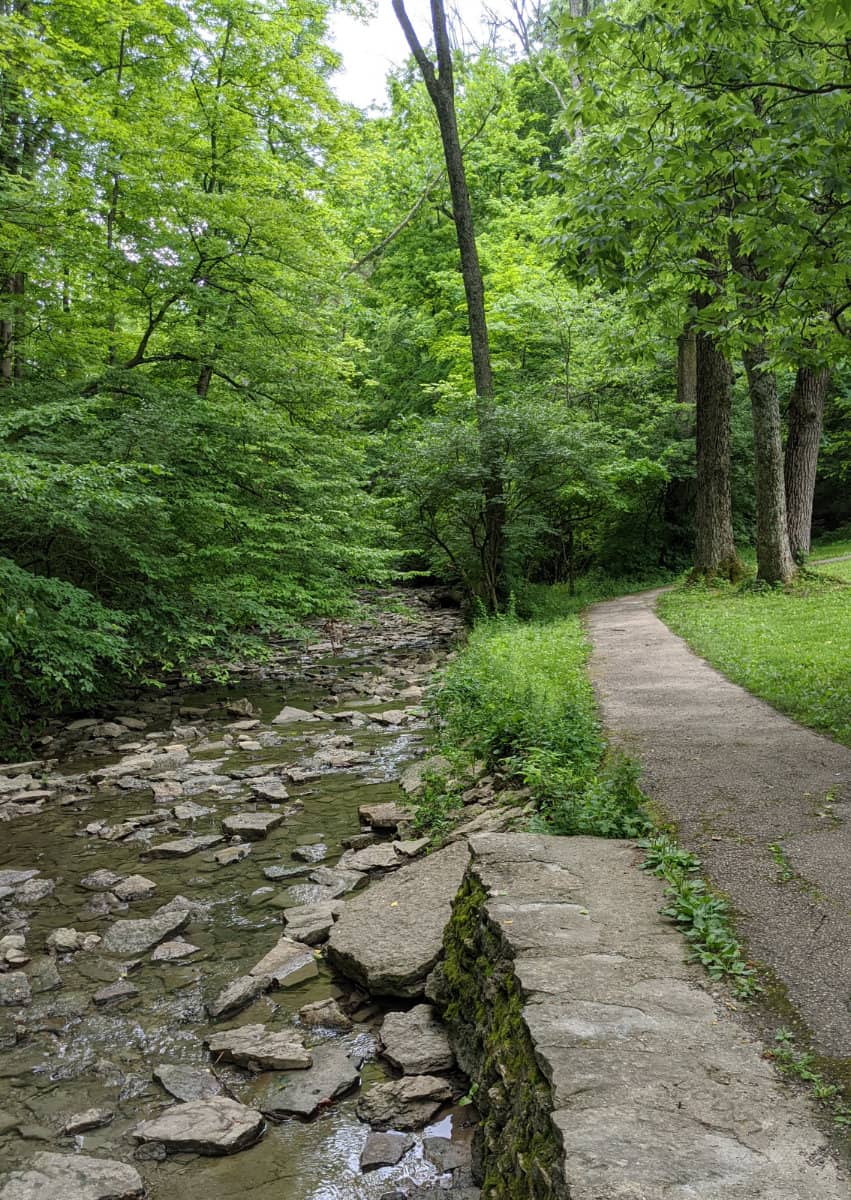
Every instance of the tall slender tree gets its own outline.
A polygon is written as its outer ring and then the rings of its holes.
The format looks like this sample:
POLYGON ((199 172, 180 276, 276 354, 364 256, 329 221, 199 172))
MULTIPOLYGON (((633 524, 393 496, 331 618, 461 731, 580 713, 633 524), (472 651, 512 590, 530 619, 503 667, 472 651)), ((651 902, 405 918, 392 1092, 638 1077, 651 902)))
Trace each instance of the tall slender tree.
POLYGON ((500 466, 498 442, 493 420, 494 388, 482 275, 476 242, 472 210, 456 113, 452 52, 443 0, 431 0, 431 14, 436 56, 436 63, 426 54, 407 13, 403 0, 393 0, 393 8, 422 76, 438 120, 450 191, 466 301, 477 404, 476 409, 482 478, 482 500, 484 507, 484 533, 480 550, 483 598, 494 611, 499 608, 505 596, 504 544, 505 502, 500 466))

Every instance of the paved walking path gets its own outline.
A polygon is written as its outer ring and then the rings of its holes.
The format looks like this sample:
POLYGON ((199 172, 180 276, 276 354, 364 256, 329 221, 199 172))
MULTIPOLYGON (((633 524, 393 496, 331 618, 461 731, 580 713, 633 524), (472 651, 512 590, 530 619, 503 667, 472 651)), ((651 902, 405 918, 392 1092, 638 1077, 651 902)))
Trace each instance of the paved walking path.
POLYGON ((663 899, 661 882, 635 869, 640 857, 632 843, 598 838, 489 834, 471 837, 467 898, 458 908, 443 980, 457 1054, 483 1096, 481 1142, 486 1179, 499 1184, 492 1194, 539 1200, 841 1200, 850 1195, 848 1170, 833 1159, 806 1097, 783 1084, 762 1054, 762 1047, 720 1002, 704 972, 683 962, 683 938, 658 912, 663 899), (520 996, 522 1031, 506 1017, 520 996))
POLYGON ((753 957, 771 966, 825 1054, 851 1057, 851 751, 795 723, 725 678, 698 657, 655 616, 656 591, 596 605, 589 611, 588 626, 593 645, 591 669, 609 736, 643 765, 643 786, 661 812, 675 823, 681 843, 702 857, 709 878, 729 896, 739 915, 737 926, 753 957), (780 869, 768 846, 779 843, 797 877, 781 884, 780 869))

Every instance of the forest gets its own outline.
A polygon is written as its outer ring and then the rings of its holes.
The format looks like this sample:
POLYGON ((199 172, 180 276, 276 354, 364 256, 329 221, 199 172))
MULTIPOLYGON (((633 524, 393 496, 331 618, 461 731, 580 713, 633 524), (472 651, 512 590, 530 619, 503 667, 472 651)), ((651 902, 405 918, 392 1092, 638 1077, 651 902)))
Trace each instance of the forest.
POLYGON ((6 737, 38 718, 195 663, 257 653, 310 618, 346 615, 361 589, 399 579, 441 581, 484 610, 523 608, 535 586, 598 579, 755 579, 757 588, 790 586, 810 553, 811 537, 839 531, 851 520, 851 312, 849 130, 851 7, 847 0, 517 0, 483 45, 452 32, 440 0, 432 0, 433 28, 414 28, 401 0, 393 0, 413 53, 389 78, 386 108, 364 112, 336 98, 327 0, 1 0, 0 5, 0 622, 0 728, 6 737))

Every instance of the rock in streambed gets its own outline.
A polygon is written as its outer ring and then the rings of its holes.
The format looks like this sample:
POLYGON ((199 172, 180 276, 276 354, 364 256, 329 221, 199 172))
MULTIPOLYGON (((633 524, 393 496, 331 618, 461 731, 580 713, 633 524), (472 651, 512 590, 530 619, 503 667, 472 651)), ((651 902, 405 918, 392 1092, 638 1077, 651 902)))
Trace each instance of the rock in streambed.
POLYGON ((132 1166, 112 1160, 80 1155, 40 1152, 35 1155, 28 1166, 0 1177, 0 1200, 135 1200, 144 1196, 145 1190, 139 1174, 132 1166))
POLYGON ((414 997, 422 995, 426 977, 441 956, 444 930, 449 920, 452 902, 460 886, 468 860, 467 843, 459 842, 425 858, 409 863, 348 900, 344 910, 331 931, 327 954, 333 967, 361 984, 372 994, 414 997))
POLYGON ((168 1109, 158 1117, 140 1123, 131 1134, 140 1143, 158 1142, 162 1144, 168 1153, 191 1152, 206 1155, 225 1155, 235 1153, 252 1145, 261 1137, 265 1129, 264 1120, 258 1112, 226 1097, 217 1097, 209 1099, 180 1103, 168 1109))

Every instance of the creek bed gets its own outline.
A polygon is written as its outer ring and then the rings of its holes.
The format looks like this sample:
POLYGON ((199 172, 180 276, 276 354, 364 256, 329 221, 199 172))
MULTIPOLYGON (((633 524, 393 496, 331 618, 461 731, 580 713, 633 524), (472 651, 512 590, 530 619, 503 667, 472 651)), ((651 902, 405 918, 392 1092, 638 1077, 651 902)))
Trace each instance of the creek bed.
MULTIPOLYGON (((398 1165, 361 1174, 358 1160, 369 1130, 356 1116, 356 1094, 335 1102, 313 1120, 270 1123, 260 1143, 231 1157, 178 1154, 157 1162, 134 1156, 133 1127, 174 1103, 152 1076, 158 1063, 211 1067, 202 1038, 212 1030, 262 1022, 271 1031, 288 1030, 303 1004, 332 997, 351 1004, 352 984, 334 978, 321 958, 318 975, 289 989, 269 991, 233 1018, 213 1023, 204 1004, 264 956, 281 934, 285 887, 304 881, 317 865, 294 860, 292 850, 321 838, 328 851, 321 865, 334 864, 347 838, 360 832, 359 805, 404 799, 396 779, 403 767, 424 750, 425 724, 414 712, 402 728, 320 721, 275 727, 271 722, 284 703, 312 710, 352 709, 365 715, 403 707, 389 692, 427 677, 458 632, 457 616, 415 604, 412 618, 386 615, 354 631, 344 652, 286 653, 257 677, 248 672, 238 683, 162 694, 141 704, 146 729, 119 739, 119 745, 82 739, 64 749, 51 771, 66 776, 69 790, 35 811, 0 825, 0 869, 36 869, 37 879, 55 881, 53 893, 27 904, 13 896, 0 903, 0 934, 23 933, 32 959, 25 972, 44 962, 46 937, 61 926, 102 936, 116 919, 144 918, 179 895, 193 903, 190 923, 180 935, 199 949, 181 962, 157 962, 142 953, 136 966, 97 949, 53 956, 62 987, 34 992, 29 1005, 0 1007, 0 1161, 4 1170, 25 1165, 37 1150, 90 1154, 135 1163, 152 1200, 225 1200, 246 1194, 257 1200, 375 1200, 395 1189, 439 1178, 423 1155, 422 1137, 431 1134, 469 1141, 470 1109, 448 1109, 421 1134, 398 1165), (149 788, 89 783, 87 775, 120 762, 136 737, 145 745, 186 744, 191 764, 208 764, 217 790, 205 790, 203 775, 190 775, 179 794, 158 803, 149 788), (210 849, 174 860, 147 856, 165 838, 221 834, 221 821, 231 814, 258 810, 282 813, 285 819, 241 861, 221 867, 210 849), (306 762, 331 738, 344 736, 369 758, 344 769, 320 767, 315 778, 288 785, 289 798, 279 801, 246 799, 251 780, 232 773, 306 762), (141 875, 156 885, 155 895, 111 911, 79 880, 102 868, 122 876, 141 875), (60 1133, 69 1116, 95 1107, 115 1113, 108 1126, 72 1137, 60 1133), (113 829, 132 818, 149 814, 170 814, 118 841, 85 831, 100 820, 113 829), (138 990, 136 996, 96 1008, 93 993, 121 978, 138 990), (260 725, 256 730, 233 731, 239 716, 225 710, 236 699, 249 702, 260 725), (191 820, 171 817, 174 806, 188 801, 211 810, 191 820), (269 882, 263 868, 300 869, 301 875, 269 882), (184 709, 204 711, 201 717, 179 715, 184 709), (378 695, 368 695, 373 672, 378 695)), ((336 1036, 364 1057, 361 1089, 389 1077, 374 1045, 381 1009, 344 1034, 323 1030, 304 1031, 313 1045, 336 1036)), ((248 1106, 280 1073, 253 1074, 234 1066, 214 1064, 226 1091, 248 1106)))

